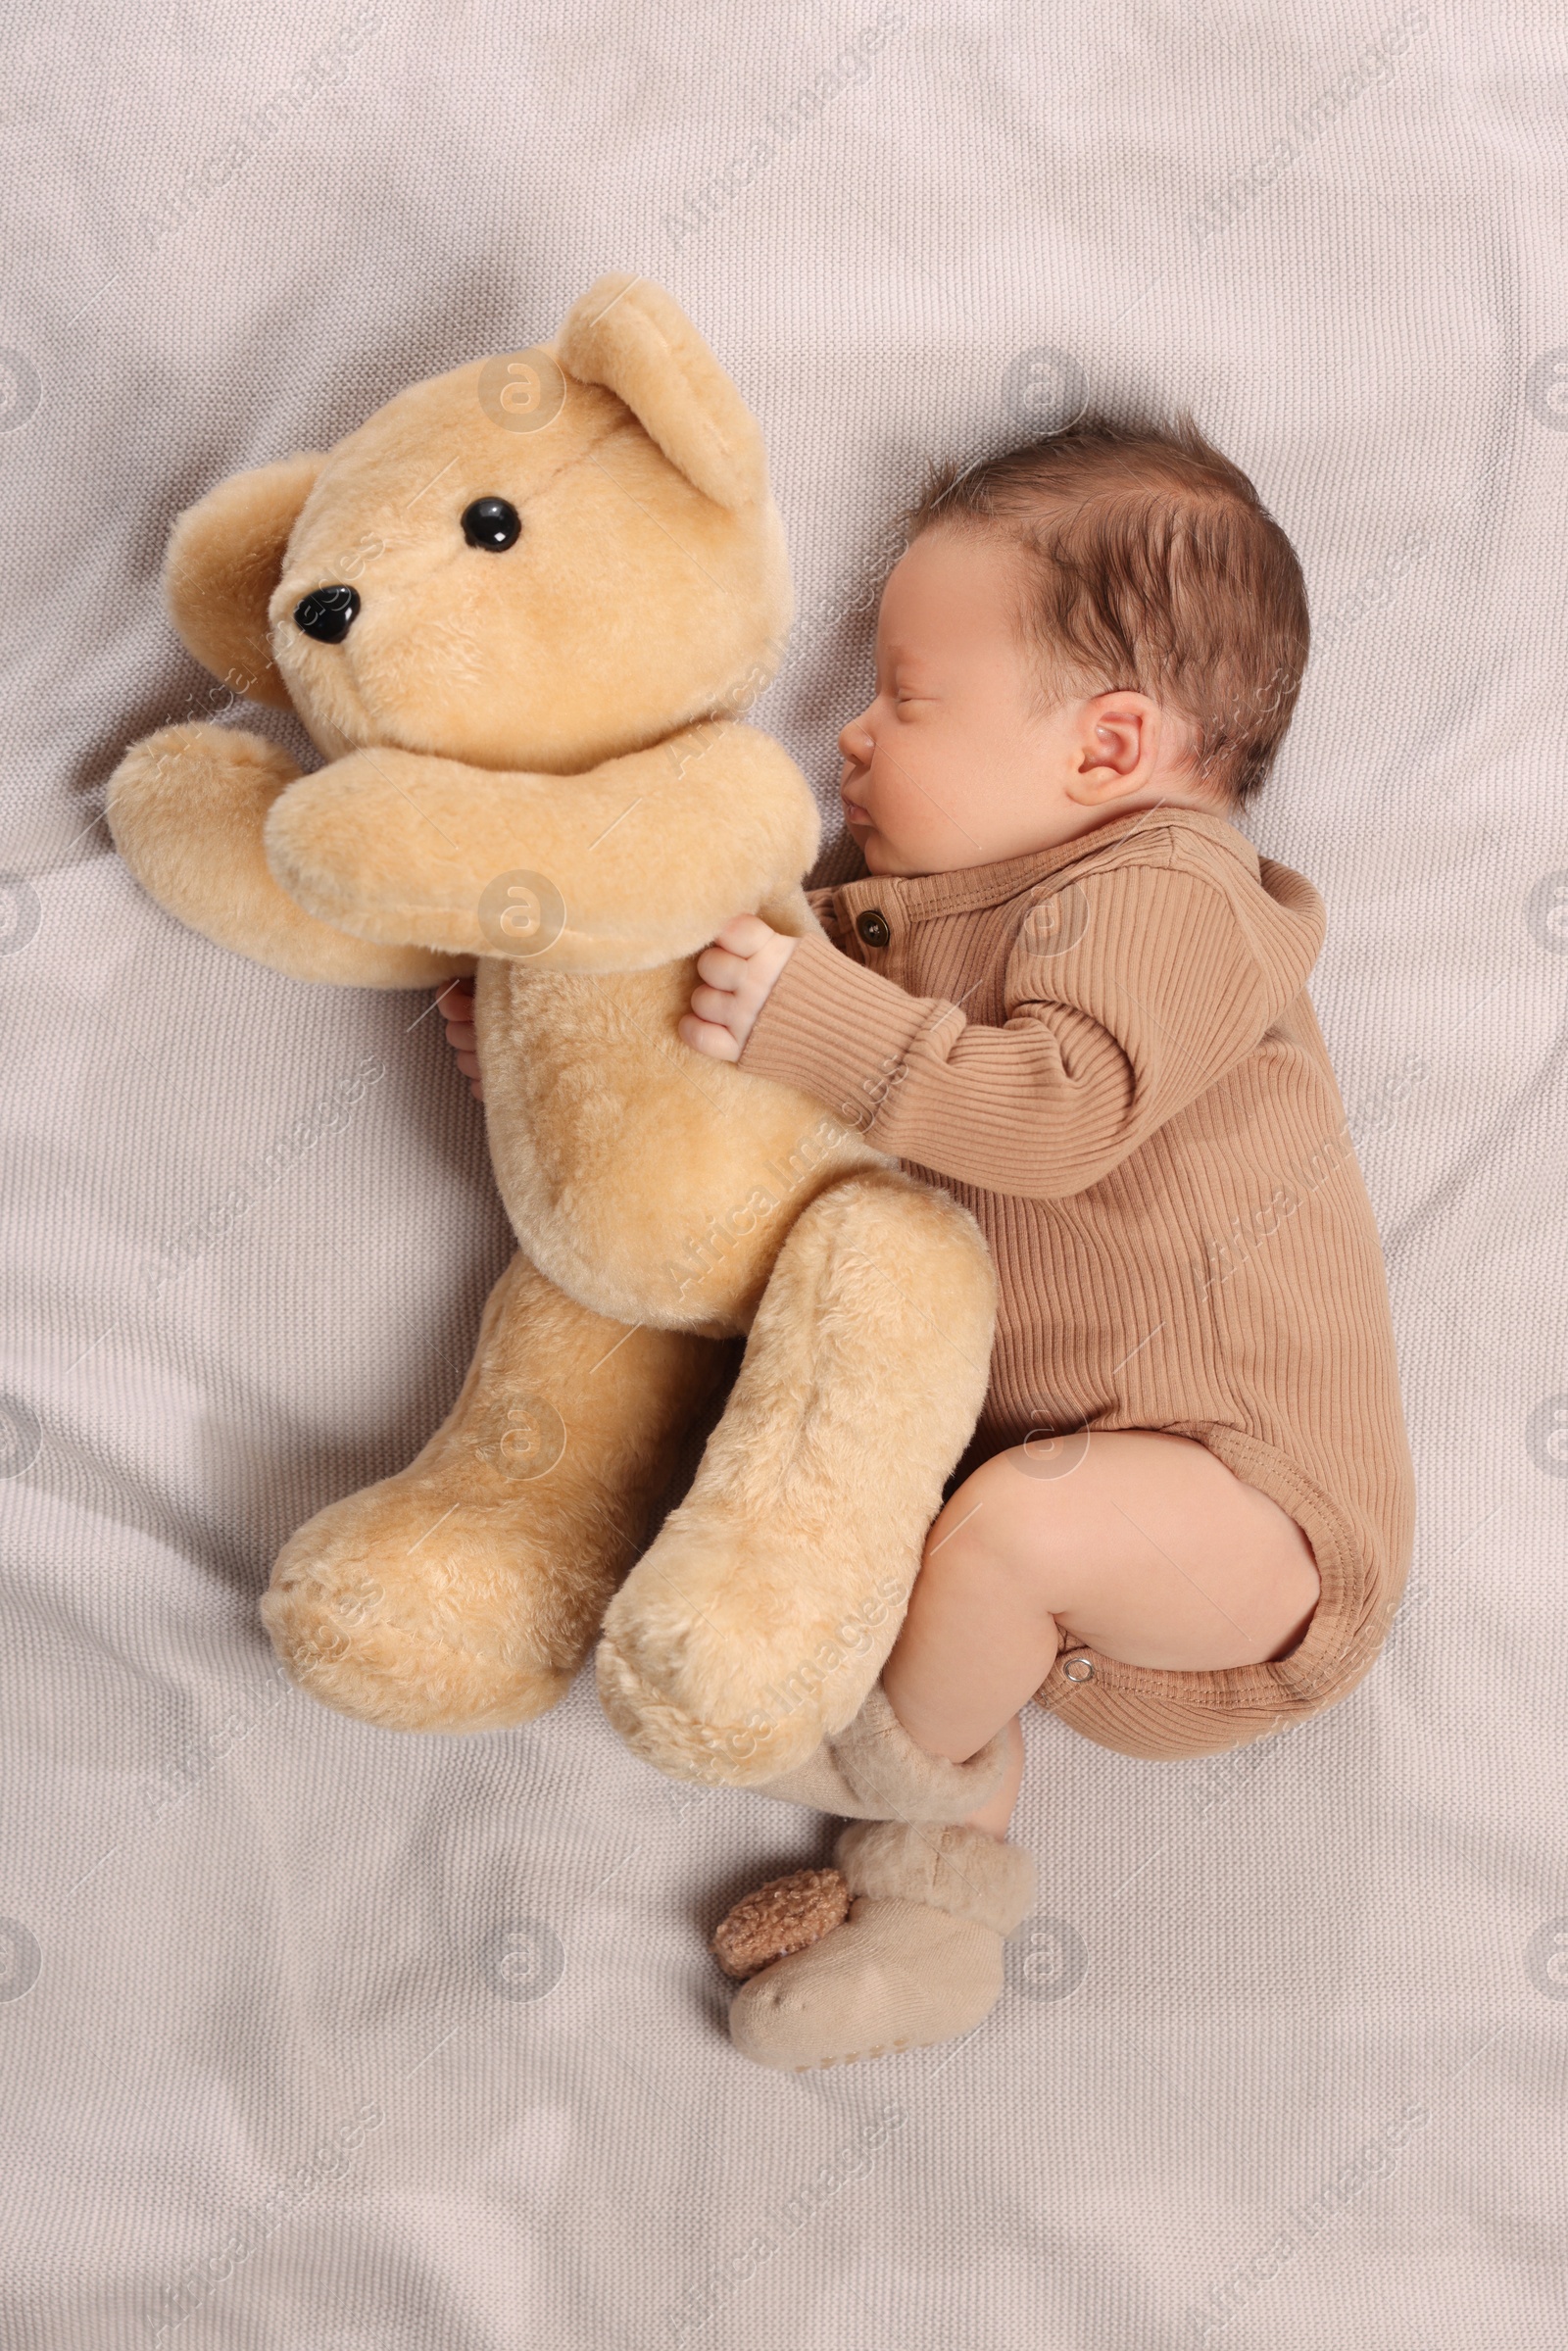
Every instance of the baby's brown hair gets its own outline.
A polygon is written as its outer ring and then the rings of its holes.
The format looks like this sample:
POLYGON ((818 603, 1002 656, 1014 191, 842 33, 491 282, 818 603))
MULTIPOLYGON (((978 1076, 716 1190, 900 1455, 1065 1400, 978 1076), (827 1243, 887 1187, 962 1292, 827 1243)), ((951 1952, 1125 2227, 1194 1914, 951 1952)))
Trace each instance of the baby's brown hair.
POLYGON ((1207 441, 1185 411, 1170 425, 1152 419, 1123 422, 1090 412, 1060 430, 988 460, 936 468, 905 521, 909 540, 938 524, 992 529, 1020 548, 1028 569, 1021 629, 1038 656, 1044 705, 1116 689, 1135 689, 1190 722, 1194 772, 1233 808, 1252 798, 1269 772, 1294 711, 1310 644, 1304 580, 1294 548, 1246 474, 1207 441))

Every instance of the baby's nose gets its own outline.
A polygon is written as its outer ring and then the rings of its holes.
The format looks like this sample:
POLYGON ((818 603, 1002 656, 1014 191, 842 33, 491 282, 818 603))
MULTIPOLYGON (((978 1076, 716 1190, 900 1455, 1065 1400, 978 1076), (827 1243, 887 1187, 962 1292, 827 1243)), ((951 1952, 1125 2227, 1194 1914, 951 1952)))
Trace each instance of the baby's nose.
POLYGON ((353 586, 337 584, 321 587, 303 598, 295 608, 293 618, 301 631, 316 641, 330 644, 341 643, 361 609, 361 598, 353 586))
POLYGON ((858 717, 846 723, 839 738, 839 749, 845 758, 859 765, 868 764, 873 749, 871 738, 858 717))

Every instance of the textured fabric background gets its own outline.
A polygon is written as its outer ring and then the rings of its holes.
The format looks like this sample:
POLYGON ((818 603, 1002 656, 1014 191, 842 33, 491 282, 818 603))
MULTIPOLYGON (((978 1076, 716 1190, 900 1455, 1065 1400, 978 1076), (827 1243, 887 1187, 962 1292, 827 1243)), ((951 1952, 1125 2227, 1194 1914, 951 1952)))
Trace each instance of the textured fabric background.
POLYGON ((1141 2351, 1211 2340, 1241 2351, 1535 2351, 1563 2332, 1561 2085, 1568 1990, 1562 1758, 1568 1374, 1562 1332, 1568 863, 1560 692, 1568 364, 1562 128, 1568 38, 1551 4, 1069 5, 470 5, 43 7, 15 11, 3 135, 12 265, 0 303, 0 453, 12 662, 4 733, 7 1161, 4 1801, 0 1954, 8 2348, 643 2351, 685 2341, 736 2351, 1141 2351), (796 2081, 757 2072, 731 2052, 706 1932, 759 1875, 825 1858, 830 1825, 751 1795, 677 1791, 620 1749, 585 1677, 541 1724, 465 1742, 407 1739, 339 1721, 278 1682, 255 1610, 274 1551, 315 1507, 405 1462, 451 1402, 507 1243, 473 1107, 421 999, 294 985, 205 945, 137 893, 96 817, 119 752, 207 694, 161 613, 155 576, 171 515, 232 469, 336 440, 406 381, 538 338, 605 267, 654 274, 687 306, 763 419, 797 567, 803 618, 763 715, 826 792, 866 672, 862 584, 927 456, 994 448, 1095 398, 1180 400, 1252 474, 1301 550, 1317 624, 1304 701, 1253 833, 1325 891, 1331 929, 1313 987, 1386 1240, 1422 1502, 1414 1582, 1383 1664, 1348 1704, 1281 1741, 1191 1768, 1120 1760, 1035 1716, 1018 1833, 1040 1856, 1041 1895, 996 2016, 962 2045, 796 2081))

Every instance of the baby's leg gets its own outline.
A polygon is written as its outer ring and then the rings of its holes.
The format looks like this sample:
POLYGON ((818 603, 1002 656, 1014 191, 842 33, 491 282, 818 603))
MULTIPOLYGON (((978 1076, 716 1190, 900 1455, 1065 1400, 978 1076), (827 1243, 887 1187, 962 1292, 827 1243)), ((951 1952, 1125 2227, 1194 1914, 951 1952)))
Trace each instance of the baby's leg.
POLYGON ((966 1760, 1010 1720, 1017 1752, 1006 1781, 969 1824, 1004 1836, 1022 1768, 1022 1737, 1013 1718, 1045 1681, 1061 1647, 1078 1641, 1128 1664, 1188 1671, 1226 1668, 1282 1657, 1301 1639, 1318 1598, 1319 1577, 1307 1538, 1278 1505, 1192 1440, 1153 1432, 1092 1434, 1077 1463, 1051 1477, 1021 1447, 994 1457, 957 1489, 931 1529, 904 1627, 882 1672, 883 1687, 896 1714, 919 1747, 955 1761, 966 1760))

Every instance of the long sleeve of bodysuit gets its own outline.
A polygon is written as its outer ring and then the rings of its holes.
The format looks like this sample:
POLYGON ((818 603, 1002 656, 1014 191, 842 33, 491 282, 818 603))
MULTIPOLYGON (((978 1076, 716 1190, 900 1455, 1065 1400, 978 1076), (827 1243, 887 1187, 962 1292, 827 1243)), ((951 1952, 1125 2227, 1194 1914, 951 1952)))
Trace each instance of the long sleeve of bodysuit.
POLYGON ((911 994, 822 938, 803 939, 765 1004, 741 1058, 741 1067, 795 1085, 838 1111, 891 1155, 989 1190, 1043 1200, 1076 1194, 1102 1179, 1157 1128, 1223 1077, 1250 1049, 1302 981, 1299 967, 1279 971, 1227 894, 1206 874, 1179 863, 1128 862, 1084 877, 1073 944, 1063 947, 1053 901, 1030 910, 1006 953, 1001 1024, 970 1020, 956 1002, 911 994))

